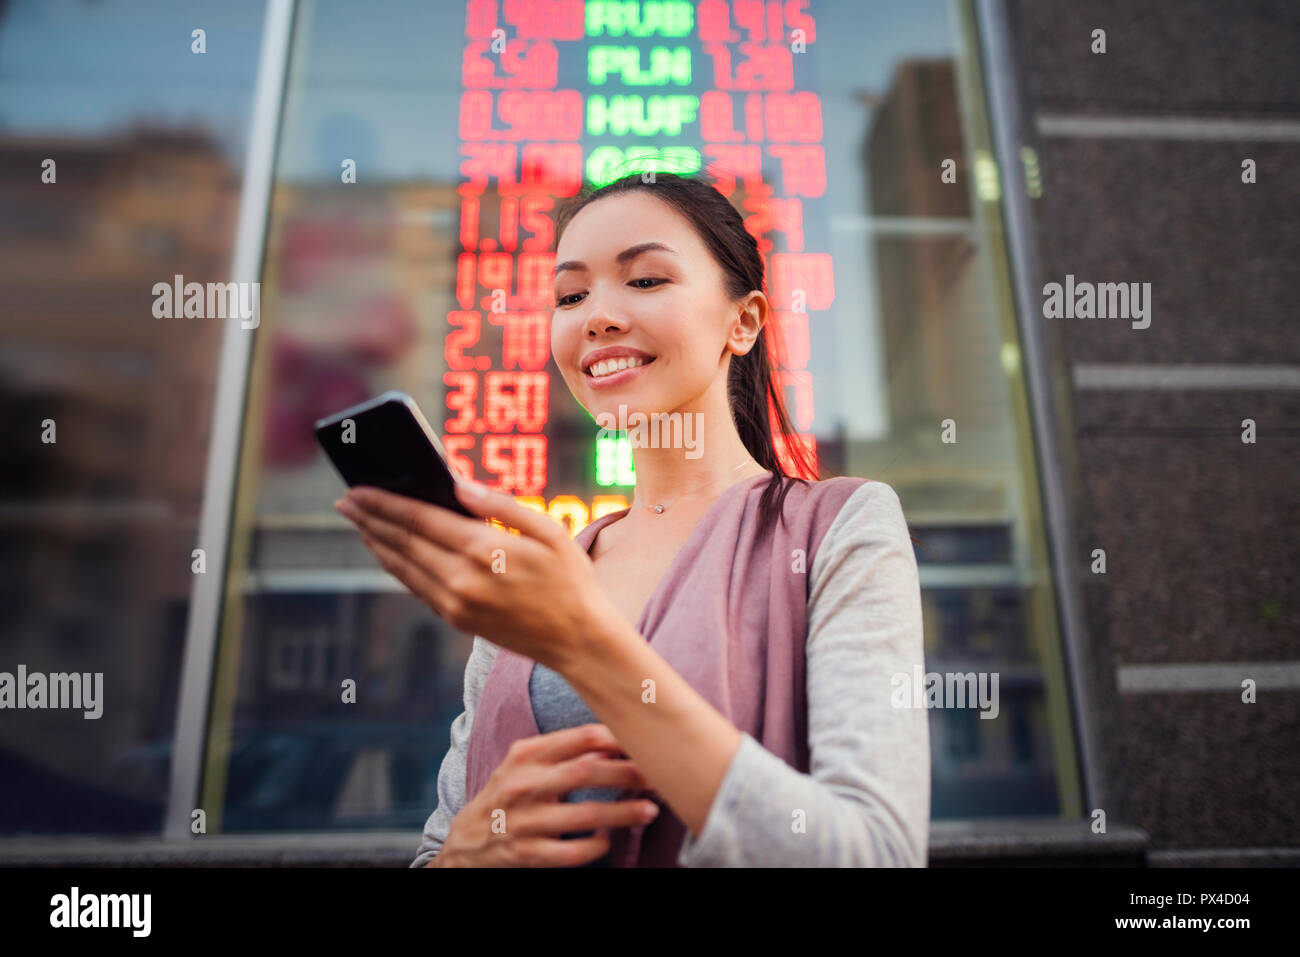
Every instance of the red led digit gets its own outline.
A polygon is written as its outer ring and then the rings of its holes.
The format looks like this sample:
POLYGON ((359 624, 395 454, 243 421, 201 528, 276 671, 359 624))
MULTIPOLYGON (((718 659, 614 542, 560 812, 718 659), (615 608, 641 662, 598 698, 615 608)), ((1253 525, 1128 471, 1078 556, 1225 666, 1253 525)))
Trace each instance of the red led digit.
POLYGON ((794 86, 793 71, 793 53, 788 47, 781 45, 765 45, 757 43, 746 43, 740 45, 740 52, 744 58, 737 64, 734 88, 746 90, 792 90, 794 86))
POLYGON ((552 278, 555 265, 555 252, 526 252, 519 255, 517 279, 518 308, 523 309, 549 308, 552 302, 553 288, 552 278))
POLYGON ((469 143, 462 143, 461 148, 462 157, 459 168, 459 174, 462 180, 457 188, 462 195, 481 195, 486 189, 491 179, 491 157, 493 150, 491 144, 469 143))
POLYGON ((784 44, 786 40, 783 28, 783 14, 781 0, 769 0, 766 6, 768 39, 777 44, 784 44))
POLYGON ((475 359, 464 354, 465 350, 472 348, 479 342, 481 326, 481 317, 477 311, 467 310, 456 310, 448 313, 447 320, 449 325, 455 327, 445 338, 444 347, 444 355, 450 370, 470 370, 475 368, 475 359))
POLYGON ((702 139, 710 143, 740 142, 744 140, 744 134, 734 129, 734 123, 732 99, 727 93, 714 90, 703 92, 700 102, 700 129, 702 139))
POLYGON ((767 197, 760 197, 749 196, 744 199, 742 205, 745 210, 752 214, 743 218, 743 224, 748 232, 756 239, 760 254, 765 255, 773 249, 772 241, 762 235, 771 229, 770 221, 771 211, 767 197))
POLYGON ((500 85, 540 89, 553 88, 558 81, 558 53, 554 44, 548 40, 535 40, 508 44, 501 58, 502 66, 512 77, 500 85))
POLYGON ((764 109, 767 135, 773 142, 818 142, 823 136, 820 97, 807 91, 792 94, 778 93, 768 94, 765 99, 764 109))
POLYGON ((524 146, 520 175, 521 187, 526 190, 542 192, 562 197, 572 196, 581 189, 582 173, 582 149, 579 143, 529 143, 524 146))
POLYGON ((732 6, 736 22, 743 30, 747 31, 749 40, 761 42, 765 39, 764 5, 762 0, 733 0, 732 6))
POLYGON ((483 442, 482 464, 487 471, 500 477, 497 487, 501 491, 518 495, 539 495, 546 485, 547 467, 547 440, 545 435, 484 435, 483 442))
POLYGON ((762 149, 756 145, 739 146, 706 144, 702 153, 711 160, 706 166, 706 171, 714 176, 714 186, 725 196, 730 197, 735 187, 738 178, 749 192, 762 191, 762 149))
POLYGON ((745 210, 754 212, 755 216, 745 219, 746 227, 757 237, 762 233, 775 230, 784 233, 787 239, 787 249, 792 252, 802 252, 804 242, 802 220, 802 208, 800 200, 771 196, 755 196, 746 198, 744 205, 745 210))
POLYGON ((454 433, 469 433, 474 431, 478 384, 478 377, 476 373, 467 371, 450 371, 443 374, 443 381, 450 391, 446 395, 446 406, 456 413, 456 417, 444 423, 447 430, 454 433))
POLYGON ((550 315, 544 311, 488 313, 489 322, 502 327, 502 364, 505 369, 516 369, 535 371, 543 369, 550 357, 550 315))
POLYGON ((522 200, 519 214, 521 227, 534 235, 523 240, 523 250, 528 251, 544 251, 549 249, 553 241, 554 223, 552 217, 546 214, 555 206, 552 196, 528 196, 522 200))
POLYGON ((536 94, 519 91, 504 91, 497 101, 500 118, 508 129, 497 134, 501 138, 516 140, 521 139, 550 138, 536 136, 537 129, 538 103, 537 97, 547 97, 548 93, 536 94))
POLYGON ((576 90, 563 90, 547 95, 542 104, 543 122, 541 126, 547 133, 534 138, 556 140, 576 140, 582 136, 583 126, 583 102, 581 94, 576 90))
POLYGON ((499 54, 493 52, 491 39, 481 38, 472 40, 467 44, 462 56, 462 86, 467 89, 496 89, 519 88, 548 89, 554 87, 558 79, 558 53, 553 43, 548 40, 514 40, 506 45, 504 51, 499 54))
POLYGON ((490 38, 493 30, 497 28, 497 5, 496 0, 468 0, 466 7, 466 33, 467 37, 484 38, 490 38))
POLYGON ((703 53, 712 60, 714 71, 713 87, 719 90, 732 90, 731 65, 731 57, 730 50, 724 45, 720 43, 704 43, 703 48, 703 53))
POLYGON ((513 182, 516 166, 517 147, 513 144, 505 143, 472 143, 463 145, 462 150, 466 157, 461 164, 462 175, 469 175, 472 182, 480 182, 486 187, 493 179, 500 185, 508 185, 513 182))
POLYGON ((498 133, 499 138, 515 140, 576 140, 582 136, 583 108, 581 95, 576 89, 541 92, 507 91, 500 95, 498 108, 501 119, 509 128, 498 133))
POLYGON ((491 290, 490 294, 480 300, 479 307, 491 311, 500 299, 495 290, 508 291, 511 285, 511 277, 513 266, 513 257, 507 252, 485 252, 480 255, 477 286, 491 290))
POLYGON ((740 37, 731 30, 731 13, 729 5, 723 0, 700 0, 696 12, 699 39, 702 44, 736 42, 740 37))
POLYGON ((526 433, 539 432, 544 426, 549 416, 549 375, 545 372, 513 372, 497 371, 486 373, 484 387, 484 417, 489 433, 505 433, 515 430, 526 433))
POLYGON ((773 145, 769 149, 770 154, 781 161, 782 177, 786 192, 792 195, 813 198, 824 196, 826 188, 826 169, 824 147, 818 146, 773 145))
POLYGON ((804 12, 808 4, 808 0, 786 0, 784 7, 784 18, 792 30, 797 29, 803 31, 803 39, 806 44, 812 44, 816 39, 816 28, 814 18, 804 12))
POLYGON ((486 251, 477 256, 473 253, 462 253, 458 258, 457 281, 457 300, 464 309, 476 308, 500 312, 502 301, 501 291, 505 293, 504 310, 550 309, 552 302, 552 276, 556 255, 551 252, 524 252, 519 254, 517 263, 510 252, 486 251), (475 301, 479 287, 488 290, 488 294, 475 301), (512 280, 516 294, 511 297, 512 280))
MULTIPOLYGON (((800 476, 799 468, 790 450, 790 446, 802 445, 815 467, 818 460, 815 435, 805 434, 783 435, 775 425, 772 429, 773 444, 782 469, 786 474, 800 476)), ((815 473, 801 477, 816 479, 815 473)))
POLYGON ((478 245, 478 232, 480 208, 480 204, 477 198, 462 195, 461 203, 459 241, 462 248, 466 250, 476 250, 478 245))
POLYGON ((809 317, 808 313, 796 313, 784 311, 776 311, 773 333, 769 340, 769 350, 777 364, 787 369, 802 369, 806 367, 810 357, 810 340, 809 317))
POLYGON ((749 139, 756 142, 764 139, 763 98, 760 94, 748 94, 744 101, 746 132, 749 139))
POLYGON ((444 433, 441 437, 442 444, 446 452, 449 466, 456 477, 463 480, 473 480, 475 476, 473 461, 468 455, 472 450, 476 441, 474 436, 460 434, 452 435, 444 433))
POLYGON ((832 257, 826 253, 776 253, 771 256, 770 287, 776 308, 804 312, 828 309, 834 300, 834 290, 832 257))
POLYGON ((487 88, 494 85, 495 63, 484 55, 490 50, 490 41, 483 39, 468 42, 462 56, 462 66, 461 81, 463 87, 471 89, 487 88))
POLYGON ((480 140, 490 138, 492 133, 493 94, 486 90, 468 90, 463 92, 460 100, 458 133, 461 140, 480 140))
POLYGON ((503 196, 501 200, 499 237, 501 245, 504 250, 512 252, 516 249, 518 240, 518 209, 519 203, 516 198, 503 196))
POLYGON ((584 34, 585 0, 505 0, 504 13, 506 22, 515 27, 516 34, 522 38, 547 38, 561 40, 580 40, 584 34))
POLYGON ((760 253, 765 254, 771 251, 774 243, 763 235, 777 229, 786 234, 788 246, 794 251, 802 251, 803 241, 801 211, 798 200, 788 200, 778 197, 760 194, 745 197, 741 207, 752 214, 743 220, 745 226, 758 242, 760 253))
POLYGON ((475 304, 474 300, 476 289, 477 263, 476 253, 466 252, 458 255, 457 264, 456 295, 458 303, 462 309, 471 309, 475 304))

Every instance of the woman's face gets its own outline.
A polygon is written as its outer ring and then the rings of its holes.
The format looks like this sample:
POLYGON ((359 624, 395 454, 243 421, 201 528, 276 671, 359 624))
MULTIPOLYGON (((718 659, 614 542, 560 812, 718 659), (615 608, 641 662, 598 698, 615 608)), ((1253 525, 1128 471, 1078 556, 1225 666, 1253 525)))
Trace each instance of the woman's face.
POLYGON ((725 392, 726 353, 745 354, 757 333, 757 326, 743 324, 740 305, 727 297, 722 270, 687 219, 666 203, 642 190, 597 199, 572 218, 557 247, 551 343, 554 360, 573 395, 599 422, 602 412, 618 417, 620 410, 650 414, 687 410, 716 383, 725 392), (598 353, 625 353, 602 365, 598 353), (628 353, 644 362, 634 369, 628 353))

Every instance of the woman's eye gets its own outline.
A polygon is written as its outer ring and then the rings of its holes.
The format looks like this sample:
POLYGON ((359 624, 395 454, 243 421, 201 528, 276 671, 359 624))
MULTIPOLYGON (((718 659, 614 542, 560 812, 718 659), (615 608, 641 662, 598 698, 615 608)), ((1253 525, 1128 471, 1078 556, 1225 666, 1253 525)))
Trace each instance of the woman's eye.
MULTIPOLYGON (((641 289, 653 288, 669 281, 665 278, 644 277, 628 281, 628 285, 641 289)), ((585 293, 572 293, 555 299, 556 308, 573 305, 581 300, 585 293)))

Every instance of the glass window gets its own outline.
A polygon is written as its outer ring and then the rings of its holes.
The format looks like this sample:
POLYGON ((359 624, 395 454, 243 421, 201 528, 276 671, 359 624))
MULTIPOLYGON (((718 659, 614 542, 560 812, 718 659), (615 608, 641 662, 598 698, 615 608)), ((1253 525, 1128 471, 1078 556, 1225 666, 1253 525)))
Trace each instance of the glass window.
POLYGON ((598 442, 596 424, 573 400, 549 357, 553 214, 564 197, 628 164, 707 175, 733 199, 762 245, 782 340, 786 394, 799 435, 829 472, 885 480, 899 492, 919 548, 930 672, 997 674, 998 717, 967 709, 931 712, 935 817, 1079 815, 1079 789, 1006 259, 971 8, 966 1, 607 3, 599 1, 390 3, 383 16, 349 3, 298 4, 264 269, 262 327, 256 343, 202 798, 211 830, 418 828, 431 811, 470 644, 389 578, 330 505, 342 486, 313 442, 314 419, 393 387, 412 394, 436 426, 456 468, 578 528, 627 504, 633 477, 625 438, 598 442))
POLYGON ((220 4, 29 2, 0 3, 0 334, 0 458, 0 667, 29 707, 4 711, 0 724, 0 834, 159 832, 168 794, 171 751, 204 479, 222 319, 158 318, 152 309, 154 283, 228 281, 243 172, 245 142, 264 11, 258 1, 220 4), (203 29, 207 53, 196 52, 195 29, 203 29), (78 689, 59 676, 89 676, 78 689))

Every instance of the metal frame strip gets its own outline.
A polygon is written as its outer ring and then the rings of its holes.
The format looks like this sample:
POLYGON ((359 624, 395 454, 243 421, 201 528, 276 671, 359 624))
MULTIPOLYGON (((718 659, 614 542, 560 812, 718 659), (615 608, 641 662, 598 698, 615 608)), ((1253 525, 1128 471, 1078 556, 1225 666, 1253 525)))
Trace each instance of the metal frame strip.
MULTIPOLYGON (((244 330, 240 323, 228 323, 223 334, 197 544, 206 551, 207 573, 194 575, 173 740, 170 789, 163 833, 168 838, 190 838, 190 819, 198 800, 215 650, 219 629, 236 478, 253 339, 258 327, 244 330)), ((262 268, 279 127, 282 114, 296 0, 267 0, 231 270, 232 282, 258 282, 262 268)))
POLYGON ((1029 395, 1054 581, 1058 598, 1075 727, 1081 758, 1081 777, 1087 808, 1107 807, 1105 783, 1102 779, 1092 697, 1083 676, 1084 655, 1089 643, 1078 590, 1076 554, 1066 487, 1060 468, 1060 448, 1052 427, 1057 420, 1051 389, 1049 366, 1040 326, 1034 321, 1041 311, 1035 283, 1040 274, 1034 238, 1034 221, 1021 171, 1019 147, 1026 140, 1016 89, 1005 0, 975 0, 980 47, 986 66, 990 121, 999 161, 998 165, 1024 367, 1029 395))

